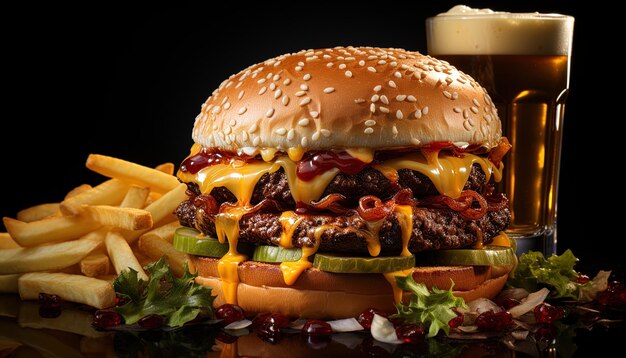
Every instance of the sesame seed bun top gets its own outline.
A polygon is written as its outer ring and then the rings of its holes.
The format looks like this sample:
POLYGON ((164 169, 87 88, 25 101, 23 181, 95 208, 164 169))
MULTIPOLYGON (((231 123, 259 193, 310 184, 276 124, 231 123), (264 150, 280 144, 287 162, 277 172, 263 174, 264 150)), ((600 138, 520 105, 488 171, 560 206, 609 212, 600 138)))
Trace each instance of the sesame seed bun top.
POLYGON ((497 145, 501 136, 501 124, 494 106, 487 92, 470 77, 447 63, 425 55, 400 49, 359 47, 336 47, 283 55, 252 66, 232 76, 221 84, 206 101, 197 117, 193 131, 193 140, 205 147, 256 155, 262 149, 309 151, 307 150, 365 148, 380 150, 411 147, 418 148, 434 142, 450 142, 460 147, 475 145, 489 149, 497 145))

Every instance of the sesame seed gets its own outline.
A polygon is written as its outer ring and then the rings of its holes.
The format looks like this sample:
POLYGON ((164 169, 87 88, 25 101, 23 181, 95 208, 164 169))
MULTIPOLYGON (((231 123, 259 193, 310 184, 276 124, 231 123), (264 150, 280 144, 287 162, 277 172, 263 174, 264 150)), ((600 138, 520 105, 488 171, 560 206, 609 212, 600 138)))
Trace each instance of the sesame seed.
POLYGON ((230 127, 225 127, 223 131, 225 135, 227 135, 231 133, 232 128, 230 127))
POLYGON ((289 140, 293 140, 295 136, 295 131, 293 128, 289 130, 287 135, 287 139, 289 140))
POLYGON ((330 55, 324 54, 323 57, 325 59, 331 59, 332 57, 330 55))
POLYGON ((365 135, 366 134, 372 134, 374 131, 374 129, 370 127, 366 128, 364 130, 365 135))
POLYGON ((258 94, 261 95, 265 93, 267 89, 267 88, 268 87, 264 86, 259 90, 258 94))
POLYGON ((398 130, 396 126, 394 125, 392 128, 392 132, 394 136, 394 137, 398 135, 398 130))
POLYGON ((279 128, 275 130, 275 133, 282 136, 286 134, 287 132, 288 131, 284 128, 279 128))
POLYGON ((276 85, 275 83, 271 83, 269 87, 272 91, 276 89, 276 85))
POLYGON ((447 84, 449 84, 453 82, 453 79, 450 77, 446 77, 445 80, 447 84))
POLYGON ((399 71, 395 71, 394 74, 395 77, 397 78, 401 78, 402 76, 400 72, 399 71))
POLYGON ((274 113, 275 110, 272 108, 271 108, 267 110, 265 114, 266 116, 267 117, 271 117, 274 113))
POLYGON ((347 67, 346 64, 341 64, 337 67, 340 69, 345 69, 347 67))
POLYGON ((304 91, 299 91, 294 94, 298 97, 300 97, 306 95, 306 92, 304 91))
POLYGON ((463 111, 458 107, 454 107, 453 110, 455 113, 460 113, 463 111))
POLYGON ((364 66, 365 65, 365 61, 363 60, 361 60, 358 62, 359 66, 364 66))
POLYGON ((296 65, 295 70, 299 72, 300 71, 302 71, 303 67, 301 66, 297 66, 296 65))
POLYGON ((232 81, 228 81, 225 87, 228 88, 232 86, 233 82, 232 81))
POLYGON ((401 110, 397 110, 396 114, 396 118, 399 119, 403 119, 403 112, 401 110))
POLYGON ((382 113, 388 113, 390 112, 388 108, 381 106, 379 108, 382 113))
POLYGON ((302 127, 306 127, 309 123, 309 119, 307 118, 303 118, 298 121, 298 125, 302 127))
POLYGON ((478 114, 479 112, 478 108, 474 106, 470 107, 470 109, 473 113, 478 114))
POLYGON ((345 72, 345 76, 346 76, 350 78, 352 78, 352 76, 353 76, 351 71, 347 71, 345 72))
POLYGON ((238 82, 235 87, 235 89, 236 89, 240 88, 243 84, 243 82, 238 82))
POLYGON ((275 67, 279 66, 281 63, 281 61, 277 61, 272 65, 275 67))
POLYGON ((373 89, 375 92, 378 92, 382 90, 382 86, 380 85, 375 86, 373 89))
POLYGON ((416 119, 420 119, 422 116, 422 111, 419 109, 418 109, 414 112, 414 116, 416 119))
POLYGON ((477 107, 480 107, 480 105, 477 99, 473 98, 475 99, 472 99, 473 104, 477 107))
POLYGON ((244 114, 247 110, 247 108, 245 107, 241 107, 238 111, 237 113, 240 115, 244 114))
POLYGON ((306 64, 304 62, 300 61, 296 64, 299 66, 303 66, 306 64))
POLYGON ((309 51, 305 53, 305 56, 312 56, 316 53, 313 51, 309 51))
POLYGON ((312 57, 308 57, 307 56, 306 61, 312 61, 318 59, 318 56, 313 56, 312 57))
POLYGON ((407 70, 411 69, 411 67, 405 64, 402 64, 401 67, 402 69, 407 70))
POLYGON ((450 99, 452 97, 451 93, 447 91, 443 91, 443 95, 447 98, 450 99))
POLYGON ((333 62, 330 62, 326 64, 326 67, 330 68, 331 67, 334 65, 333 62))
POLYGON ((463 115, 464 119, 468 119, 469 117, 469 113, 466 108, 465 110, 464 108, 463 113, 463 115))
POLYGON ((376 109, 376 107, 374 103, 371 103, 370 106, 370 111, 373 113, 375 113, 376 109))
POLYGON ((318 140, 320 136, 320 132, 318 132, 320 131, 316 132, 311 136, 311 140, 316 141, 318 140))
POLYGON ((471 125, 470 127, 469 120, 468 122, 467 120, 463 122, 463 127, 468 131, 472 130, 471 129, 471 125))
POLYGON ((308 91, 309 89, 308 85, 304 84, 301 84, 300 87, 300 89, 304 91, 308 91))
POLYGON ((367 70, 374 73, 378 72, 377 71, 374 67, 370 66, 366 69, 369 69, 367 70))
POLYGON ((485 120, 489 123, 492 121, 492 116, 488 114, 486 115, 484 115, 485 120))
POLYGON ((351 62, 349 61, 354 61, 356 60, 355 57, 351 56, 346 58, 345 59, 345 60, 351 62))
POLYGON ((378 101, 380 97, 380 96, 376 94, 372 96, 370 100, 370 101, 374 103, 378 101))
POLYGON ((326 93, 329 94, 335 91, 335 88, 331 87, 328 87, 323 90, 325 94, 326 93))
POLYGON ((311 79, 311 75, 310 74, 306 74, 303 76, 303 80, 307 81, 311 79))
POLYGON ((415 145, 420 145, 421 143, 421 141, 419 139, 415 138, 411 138, 411 143, 415 145))
POLYGON ((221 105, 225 105, 223 104, 226 103, 228 99, 227 95, 226 97, 223 98, 221 102, 221 105))
POLYGON ((321 129, 320 131, 323 136, 325 137, 329 137, 331 134, 330 130, 326 129, 321 129))
POLYGON ((260 137, 256 137, 255 139, 254 137, 253 144, 253 145, 258 147, 260 143, 261 138, 260 137))
POLYGON ((221 109, 220 106, 215 106, 212 111, 212 113, 216 114, 220 112, 221 109))
POLYGON ((354 101, 357 105, 358 104, 366 102, 366 100, 362 98, 357 98, 359 99, 355 99, 354 101))
POLYGON ((382 100, 380 101, 387 105, 389 104, 389 101, 387 97, 385 96, 387 95, 381 95, 380 99, 382 100))
POLYGON ((376 125, 376 121, 371 119, 366 121, 365 120, 364 125, 370 127, 368 126, 372 126, 376 125))
POLYGON ((315 111, 311 111, 308 113, 312 116, 310 117, 317 118, 319 116, 319 112, 315 111))
POLYGON ((242 134, 242 139, 243 141, 247 141, 248 139, 248 133, 245 131, 243 131, 242 134))
POLYGON ((407 101, 412 102, 416 102, 416 97, 412 95, 408 95, 410 96, 407 96, 407 101))
POLYGON ((388 83, 388 85, 392 88, 397 88, 396 83, 392 80, 391 79, 388 83))
POLYGON ((307 147, 308 143, 308 138, 306 137, 302 137, 301 140, 301 146, 303 147, 307 147))
POLYGON ((266 80, 265 78, 264 78, 262 78, 258 80, 257 82, 258 84, 262 84, 267 81, 266 80))
POLYGON ((236 134, 232 133, 228 136, 229 141, 226 142, 229 144, 231 143, 229 142, 234 142, 235 140, 235 135, 236 134))
POLYGON ((390 63, 391 66, 396 67, 397 66, 397 62, 395 61, 394 61, 390 63))
POLYGON ((280 80, 280 75, 277 74, 273 76, 273 81, 276 81, 280 80))
POLYGON ((405 100, 407 96, 405 95, 397 95, 396 98, 396 100, 401 102, 405 100))
POLYGON ((299 105, 302 106, 309 104, 311 102, 311 98, 310 97, 306 97, 300 101, 299 105))
POLYGON ((429 111, 429 107, 427 106, 425 106, 422 110, 422 114, 425 115, 427 115, 429 111))
POLYGON ((282 95, 282 93, 281 89, 277 89, 274 93, 274 98, 277 99, 282 95))
POLYGON ((368 56, 368 60, 373 60, 378 58, 378 56, 374 55, 370 55, 372 56, 368 56))
POLYGON ((288 96, 286 95, 283 96, 281 101, 284 106, 287 106, 288 105, 290 100, 288 96))
POLYGON ((243 89, 238 95, 238 98, 240 101, 243 96, 244 96, 245 92, 243 89))
POLYGON ((258 128, 257 124, 253 124, 249 129, 248 131, 249 133, 253 133, 256 132, 256 131, 258 128))
POLYGON ((454 100, 458 99, 458 95, 459 96, 457 92, 453 92, 452 95, 452 99, 454 100))

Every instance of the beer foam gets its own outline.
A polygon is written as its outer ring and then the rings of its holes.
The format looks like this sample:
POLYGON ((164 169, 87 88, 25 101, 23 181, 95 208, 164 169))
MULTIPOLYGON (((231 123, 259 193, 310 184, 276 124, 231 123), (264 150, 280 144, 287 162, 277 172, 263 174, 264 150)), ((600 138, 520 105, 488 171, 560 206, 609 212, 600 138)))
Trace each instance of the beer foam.
POLYGON ((574 17, 558 14, 496 12, 489 9, 475 9, 462 5, 457 5, 447 12, 427 19, 428 45, 428 53, 436 55, 458 55, 467 54, 474 55, 497 54, 518 55, 522 54, 539 55, 568 55, 571 51, 574 17))

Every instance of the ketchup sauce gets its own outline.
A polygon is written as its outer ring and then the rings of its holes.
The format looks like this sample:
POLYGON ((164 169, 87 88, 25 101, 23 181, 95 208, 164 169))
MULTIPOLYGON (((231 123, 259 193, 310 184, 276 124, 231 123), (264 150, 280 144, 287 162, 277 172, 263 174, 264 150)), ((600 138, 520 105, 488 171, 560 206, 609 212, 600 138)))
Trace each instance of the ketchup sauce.
POLYGON ((337 168, 342 172, 351 175, 355 175, 370 164, 353 157, 345 151, 338 152, 332 151, 315 151, 305 156, 302 160, 298 162, 296 171, 298 178, 305 181, 309 181, 332 168, 337 168))
POLYGON ((230 152, 214 150, 207 150, 203 149, 198 153, 185 159, 180 166, 180 170, 185 173, 196 174, 200 170, 211 165, 222 164, 226 164, 235 158, 246 161, 250 159, 249 157, 241 157, 234 153, 230 152))

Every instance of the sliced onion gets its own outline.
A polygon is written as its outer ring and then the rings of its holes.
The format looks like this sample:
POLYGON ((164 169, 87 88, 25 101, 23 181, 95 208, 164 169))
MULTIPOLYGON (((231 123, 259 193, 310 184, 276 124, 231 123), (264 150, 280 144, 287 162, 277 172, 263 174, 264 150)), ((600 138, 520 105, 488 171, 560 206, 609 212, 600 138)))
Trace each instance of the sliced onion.
POLYGON ((467 304, 470 312, 475 312, 479 314, 488 311, 499 312, 503 309, 492 301, 486 298, 479 298, 472 301, 467 304))
POLYGON ((514 318, 519 317, 528 312, 532 310, 538 305, 544 301, 550 292, 547 288, 542 288, 541 290, 534 292, 530 294, 523 300, 521 304, 514 307, 509 310, 509 311, 514 318))
POLYGON ((456 328, 465 333, 473 333, 478 331, 478 326, 474 325, 471 325, 467 326, 460 326, 456 328))
POLYGON ((374 339, 381 342, 395 344, 399 344, 404 343, 399 340, 396 334, 395 328, 391 322, 386 318, 376 314, 374 315, 371 326, 371 333, 374 339))
POLYGON ((525 340, 527 337, 529 333, 529 331, 527 330, 517 330, 511 332, 511 336, 517 340, 525 340))
POLYGON ((343 319, 331 321, 326 321, 331 327, 334 332, 349 332, 360 331, 364 329, 362 325, 354 318, 346 318, 348 319, 343 319))
POLYGON ((224 327, 224 329, 229 330, 236 330, 245 328, 251 325, 252 323, 252 321, 247 319, 243 319, 243 320, 236 321, 231 323, 224 327))
POLYGON ((498 300, 514 299, 520 301, 527 297, 530 293, 528 291, 522 288, 510 288, 502 291, 500 293, 497 297, 497 301, 498 300))
POLYGON ((289 324, 289 327, 297 330, 301 330, 306 322, 306 320, 304 319, 299 319, 294 321, 289 324))

